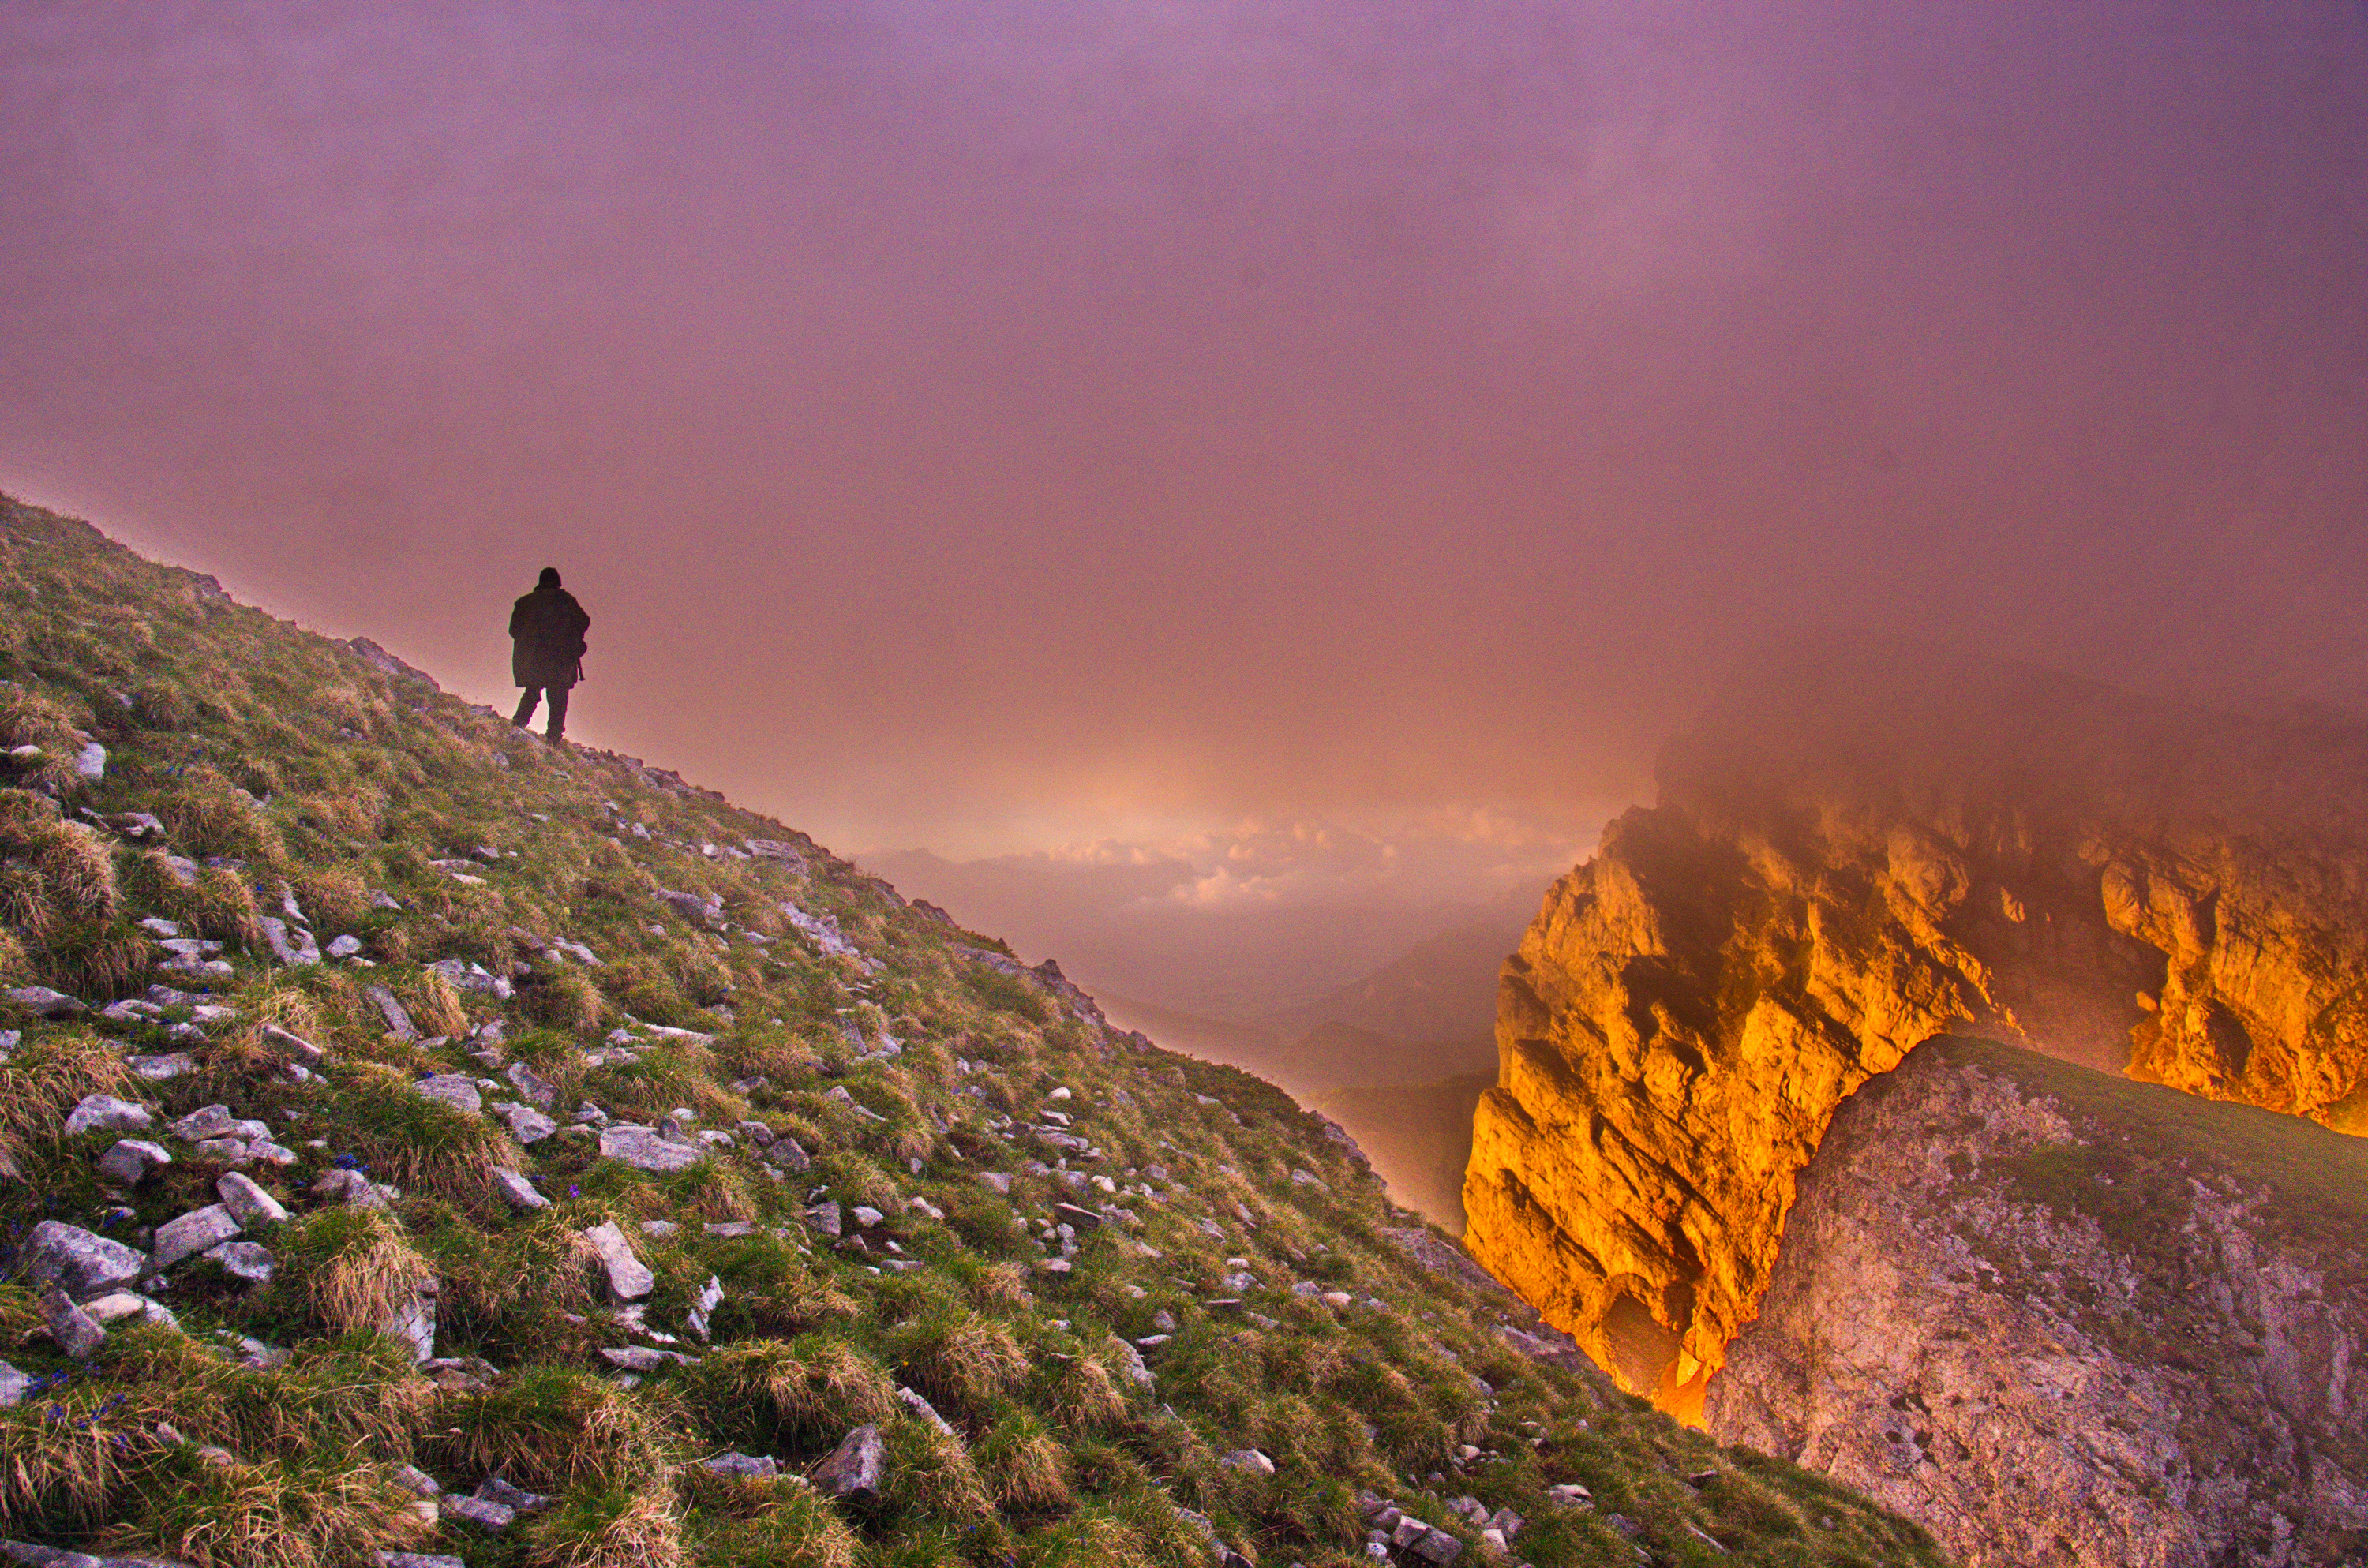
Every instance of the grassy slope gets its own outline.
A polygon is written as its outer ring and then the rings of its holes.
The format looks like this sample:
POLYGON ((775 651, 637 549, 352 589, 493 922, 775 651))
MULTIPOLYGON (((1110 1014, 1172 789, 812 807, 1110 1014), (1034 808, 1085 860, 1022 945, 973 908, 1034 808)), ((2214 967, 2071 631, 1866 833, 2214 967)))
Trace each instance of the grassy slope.
POLYGON ((1267 1083, 1110 1035, 1045 988, 959 957, 991 941, 941 926, 792 831, 619 757, 552 752, 502 722, 37 509, 0 502, 0 748, 40 746, 0 789, 0 977, 105 1002, 158 981, 138 918, 160 915, 225 943, 235 1019, 207 1024, 193 1073, 158 1084, 125 1076, 120 1052, 168 1050, 165 1025, 0 1017, 24 1037, 0 1073, 0 1143, 23 1177, 0 1183, 0 1219, 12 1239, 47 1217, 127 1238, 213 1199, 220 1166, 176 1142, 175 1165, 133 1192, 104 1187, 94 1166, 115 1133, 62 1134, 62 1113, 92 1088, 145 1100, 168 1118, 216 1101, 268 1122, 299 1163, 247 1167, 295 1216, 251 1233, 279 1257, 277 1278, 251 1291, 203 1261, 177 1266, 163 1292, 187 1335, 122 1324, 84 1368, 56 1354, 20 1281, 0 1282, 0 1354, 62 1382, 0 1416, 0 1530, 19 1539, 164 1551, 206 1563, 329 1565, 404 1540, 478 1564, 1194 1562, 1207 1558, 1186 1506, 1264 1563, 1355 1561, 1360 1485, 1477 1540, 1443 1506, 1456 1493, 1529 1515, 1514 1556, 1543 1564, 1634 1562, 1616 1511, 1660 1562, 1937 1562, 1918 1531, 1793 1468, 1716 1446, 1497 1338, 1504 1300, 1420 1271, 1378 1233, 1406 1221, 1310 1117, 1267 1083), (689 1107, 709 1129, 759 1119, 814 1153, 813 1170, 776 1181, 746 1139, 690 1171, 657 1176, 594 1158, 585 1136, 516 1146, 495 1120, 431 1104, 410 1086, 426 1070, 491 1076, 459 1036, 499 1018, 507 1054, 557 1082, 560 1119, 583 1100, 637 1122, 689 1107), (647 1317, 700 1359, 628 1387, 597 1352, 638 1341, 599 1304, 577 1232, 617 1220, 657 1278, 647 1317), (874 1505, 830 1505, 799 1481, 725 1481, 694 1461, 731 1447, 809 1465, 867 1417, 887 1437, 891 1480, 874 1505), (389 1473, 411 1461, 461 1492, 495 1471, 561 1502, 500 1535, 410 1525, 389 1473), (423 1270, 437 1278, 438 1354, 489 1362, 486 1387, 440 1388, 373 1328, 423 1270), (256 934, 286 883, 322 939, 354 934, 375 966, 274 967, 256 934), (1070 1162, 1136 1192, 1114 1198, 1022 1166, 1057 1154, 1026 1131, 1055 1085, 1102 1158, 1070 1162), (1063 1275, 1034 1233, 1059 1200, 1126 1204, 1141 1220, 1089 1234, 1063 1275), (309 1188, 338 1163, 403 1188, 391 1217, 331 1205, 309 1188), (865 1252, 810 1233, 799 1210, 820 1198, 884 1211, 865 1252), (782 901, 831 915, 879 969, 821 955, 791 929, 782 901), (586 1055, 629 1019, 702 1032, 597 1066, 586 1055), (454 992, 424 966, 451 958, 518 977, 514 999, 454 992), (555 1206, 519 1217, 487 1194, 493 1165, 524 1170, 555 1206), (1156 1392, 1128 1382, 1113 1335, 1145 1336, 1167 1312, 1175 1338, 1146 1352, 1156 1392), (326 1048, 318 1082, 290 1081, 267 1021, 326 1048), (144 846, 77 824, 126 810, 155 812, 167 841, 144 846), (687 1334, 684 1315, 711 1275, 724 1287, 710 1346, 687 1334), (431 1040, 390 1034, 362 986, 389 987, 431 1040), (103 782, 71 782, 77 730, 109 748, 103 782), (721 931, 657 899, 659 888, 723 898, 721 931), (933 1399, 955 1437, 897 1412, 896 1382, 933 1399), (853 1060, 848 1024, 905 1042, 895 1060, 853 1060), (294 1350, 276 1370, 237 1364, 235 1335, 294 1350), (541 957, 528 937, 588 943, 598 967, 541 957), (1542 1490, 1562 1481, 1592 1487, 1600 1512, 1557 1508, 1542 1490), (736 858, 749 838, 790 842, 803 862, 736 858), (1302 1280, 1354 1293, 1340 1312, 1288 1289, 1302 1280), (165 851, 222 861, 183 887, 165 851), (1270 1478, 1221 1461, 1251 1444, 1274 1459, 1270 1478), (485 849, 472 886, 431 865, 485 849), (1228 1256, 1247 1259, 1255 1289, 1223 1288, 1228 1256), (754 1220, 754 1235, 712 1237, 705 1223, 754 1220), (985 1169, 1017 1174, 1008 1199, 979 1181, 985 1169))
POLYGON ((2186 1220, 2192 1179, 2227 1176, 2264 1195, 2249 1223, 2264 1242, 2289 1243, 2328 1260, 2339 1279, 2364 1267, 2358 1240, 2368 1224, 2368 1141, 2338 1134, 2306 1119, 2203 1097, 2047 1058, 2027 1050, 1979 1039, 1952 1037, 1920 1048, 2002 1074, 2061 1102, 2072 1116, 2089 1124, 2085 1142, 2043 1149, 2001 1169, 2024 1198, 2090 1215, 2119 1244, 2142 1247, 2148 1238, 2172 1234, 2186 1220))

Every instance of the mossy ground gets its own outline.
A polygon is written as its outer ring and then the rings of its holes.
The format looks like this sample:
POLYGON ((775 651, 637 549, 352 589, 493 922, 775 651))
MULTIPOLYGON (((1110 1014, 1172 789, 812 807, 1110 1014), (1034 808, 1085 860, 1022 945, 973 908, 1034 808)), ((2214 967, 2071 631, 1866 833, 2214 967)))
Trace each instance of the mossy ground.
POLYGON ((131 1194, 105 1187, 94 1167, 114 1135, 61 1136, 61 1112, 95 1087, 147 1098, 165 1119, 219 1101, 270 1125, 299 1163, 250 1168, 297 1216, 263 1232, 280 1273, 252 1291, 208 1264, 182 1265, 165 1296, 186 1332, 119 1327, 88 1366, 56 1355, 21 1284, 0 1285, 0 1352, 57 1383, 0 1416, 0 1529, 22 1540, 166 1551, 211 1565, 340 1563, 380 1545, 449 1552, 472 1564, 1081 1564, 1205 1562, 1199 1515, 1260 1563, 1360 1561, 1356 1490, 1368 1486, 1477 1546, 1451 1495, 1527 1515, 1512 1562, 1702 1563, 1937 1563, 1920 1531, 1794 1468, 1716 1445, 1498 1338, 1505 1301, 1424 1272, 1379 1233, 1410 1221, 1314 1119, 1265 1082, 1118 1037, 1056 989, 966 956, 999 944, 945 926, 791 830, 625 758, 563 750, 37 508, 0 502, 0 748, 39 747, 0 782, 0 978, 105 1003, 159 981, 143 916, 222 942, 233 972, 209 988, 240 1015, 192 1046, 161 1022, 0 1018, 23 1037, 0 1075, 0 1143, 23 1178, 0 1184, 0 1220, 12 1238, 47 1217, 129 1238, 212 1199, 221 1168, 189 1153, 131 1194), (466 1032, 499 1018, 507 1053, 554 1083, 560 1119, 586 1099, 628 1121, 689 1109, 707 1129, 758 1119, 813 1152, 814 1168, 777 1181, 748 1140, 671 1176, 595 1159, 590 1138, 559 1135, 521 1149, 495 1121, 423 1100, 408 1085, 425 1071, 484 1075, 466 1032), (599 1305, 579 1232, 616 1220, 656 1277, 646 1317, 700 1359, 628 1387, 598 1354, 632 1339, 599 1305), (803 1467, 864 1419, 882 1422, 891 1458, 884 1494, 861 1507, 826 1503, 801 1481, 722 1478, 696 1461, 735 1447, 803 1467), (409 1462, 461 1492, 494 1472, 559 1500, 501 1535, 417 1524, 393 1473, 409 1462), (485 1389, 438 1389, 369 1324, 419 1268, 437 1278, 437 1352, 499 1369, 485 1389), (273 965, 259 925, 292 896, 322 939, 349 934, 370 964, 273 965), (403 1189, 388 1220, 322 1207, 310 1184, 340 1165, 403 1189), (1056 1201, 1133 1212, 1084 1236, 1064 1273, 1043 1234, 1056 1201), (813 1233, 800 1215, 819 1199, 882 1211, 860 1249, 813 1233), (293 1029, 329 1052, 317 1082, 291 1082, 263 1024, 293 1029), (195 1070, 160 1084, 124 1078, 121 1051, 192 1051, 195 1070), (554 1205, 514 1215, 487 1188, 494 1165, 523 1170, 554 1205), (707 1035, 594 1061, 628 1020, 707 1035), (455 990, 427 966, 450 959, 515 982, 511 998, 455 990), (832 957, 801 935, 786 906, 835 920, 862 958, 832 957), (278 1369, 240 1368, 223 1352, 242 1334, 292 1350, 278 1369), (1159 1332, 1148 1391, 1130 1380, 1119 1343, 1159 1332), (365 986, 385 987, 429 1039, 392 1034, 365 986), (1062 1150, 1029 1131, 1049 1108, 1099 1153, 1062 1150), (684 1320, 711 1276, 725 1291, 702 1343, 684 1320), (895 1402, 898 1384, 924 1392, 955 1430, 947 1437, 895 1402), (135 843, 95 819, 151 812, 164 837, 135 843), (63 766, 88 736, 109 754, 95 785, 63 766), (1274 1460, 1271 1477, 1228 1466, 1221 1456, 1254 1446, 1274 1460), (1556 1506, 1545 1487, 1588 1486, 1593 1509, 1556 1506), (722 901, 712 920, 660 890, 722 901), (586 944, 600 962, 552 954, 557 938, 586 944), (1291 1287, 1348 1291, 1345 1310, 1291 1287))

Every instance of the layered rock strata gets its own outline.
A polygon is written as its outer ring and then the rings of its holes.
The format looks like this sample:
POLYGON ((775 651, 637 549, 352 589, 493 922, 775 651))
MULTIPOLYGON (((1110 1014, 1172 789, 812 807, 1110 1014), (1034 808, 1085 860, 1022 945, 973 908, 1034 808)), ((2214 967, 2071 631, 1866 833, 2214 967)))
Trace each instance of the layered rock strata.
POLYGON ((1933 1043, 1846 1101, 1804 1172, 1762 1308, 1709 1385, 1705 1416, 1712 1434, 1812 1466, 1919 1521, 1967 1568, 2196 1568, 2235 1562, 2271 1568, 2351 1561, 2368 1542, 2368 1392, 2359 1373, 2368 1328, 2368 1260, 2360 1243, 2368 1199, 2368 1146, 2288 1117, 2194 1100, 1984 1041, 1933 1043))
POLYGON ((2247 720, 2148 700, 2026 666, 1941 660, 1901 645, 1863 642, 1780 659, 1730 690, 1661 759, 1659 804, 1612 823, 1596 857, 1554 886, 1500 981, 1498 1081, 1479 1105, 1464 1193, 1473 1253, 1634 1390, 1687 1417, 1765 1288, 1796 1179, 1840 1100, 1936 1034, 1970 1031, 2190 1091, 2368 1132, 2368 735, 2357 727, 2247 720))

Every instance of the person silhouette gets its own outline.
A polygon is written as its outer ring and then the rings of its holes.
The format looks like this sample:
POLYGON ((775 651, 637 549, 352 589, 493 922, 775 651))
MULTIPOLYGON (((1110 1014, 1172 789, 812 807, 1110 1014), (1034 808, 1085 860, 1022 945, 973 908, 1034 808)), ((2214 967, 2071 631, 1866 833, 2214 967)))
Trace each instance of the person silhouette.
POLYGON ((547 566, 541 572, 536 589, 516 600, 508 630, 513 639, 513 678, 524 691, 512 722, 518 727, 528 726, 541 699, 548 695, 549 711, 546 736, 552 743, 562 743, 571 688, 582 679, 581 660, 586 650, 585 636, 591 619, 574 597, 564 589, 558 570, 547 566))

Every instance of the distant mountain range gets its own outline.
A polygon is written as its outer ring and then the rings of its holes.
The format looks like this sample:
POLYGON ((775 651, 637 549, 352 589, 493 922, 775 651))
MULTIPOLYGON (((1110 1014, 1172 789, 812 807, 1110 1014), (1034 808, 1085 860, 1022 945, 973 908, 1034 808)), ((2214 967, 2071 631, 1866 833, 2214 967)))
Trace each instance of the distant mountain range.
POLYGON ((1105 994, 1101 1004, 1113 1023, 1142 1030, 1170 1049, 1243 1068, 1280 1084, 1304 1103, 1340 1122, 1358 1141, 1399 1200, 1457 1234, 1464 1228, 1461 1187, 1471 1147, 1473 1113, 1482 1091, 1495 1081, 1497 1059, 1493 1030, 1497 971, 1519 936, 1492 924, 1474 924, 1439 933, 1367 976, 1312 1003, 1280 1010, 1255 1024, 1235 1024, 1105 994))

